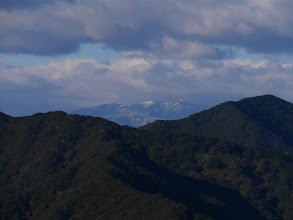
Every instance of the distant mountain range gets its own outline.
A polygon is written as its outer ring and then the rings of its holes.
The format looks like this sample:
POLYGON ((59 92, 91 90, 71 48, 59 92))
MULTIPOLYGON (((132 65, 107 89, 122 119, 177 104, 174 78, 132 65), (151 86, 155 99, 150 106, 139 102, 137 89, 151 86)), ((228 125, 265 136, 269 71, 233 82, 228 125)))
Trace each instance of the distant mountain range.
POLYGON ((113 104, 106 104, 100 105, 93 107, 88 108, 84 108, 71 112, 71 114, 87 115, 90 116, 102 117, 117 123, 121 125, 127 125, 133 127, 139 127, 160 119, 167 120, 174 120, 183 118, 202 110, 204 108, 181 99, 180 99, 175 101, 169 102, 164 102, 146 101, 142 103, 129 105, 112 103, 113 104))

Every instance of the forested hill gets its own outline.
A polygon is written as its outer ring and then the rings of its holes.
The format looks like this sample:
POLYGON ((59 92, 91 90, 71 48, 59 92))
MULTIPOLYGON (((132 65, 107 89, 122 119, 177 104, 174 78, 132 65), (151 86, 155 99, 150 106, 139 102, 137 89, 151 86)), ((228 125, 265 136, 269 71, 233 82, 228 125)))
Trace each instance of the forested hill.
POLYGON ((14 118, 0 113, 0 219, 288 219, 293 219, 292 203, 293 199, 293 165, 291 160, 269 149, 263 148, 245 147, 220 141, 214 138, 202 138, 178 132, 159 132, 140 130, 128 127, 122 127, 105 119, 74 115, 68 115, 63 112, 52 112, 25 117, 14 118))
POLYGON ((143 127, 143 129, 156 130, 168 130, 185 132, 205 137, 216 137, 223 140, 247 146, 259 146, 268 147, 293 157, 293 104, 271 95, 265 95, 256 97, 243 99, 237 102, 227 102, 214 107, 208 110, 192 115, 189 117, 181 120, 173 121, 157 121, 143 127))

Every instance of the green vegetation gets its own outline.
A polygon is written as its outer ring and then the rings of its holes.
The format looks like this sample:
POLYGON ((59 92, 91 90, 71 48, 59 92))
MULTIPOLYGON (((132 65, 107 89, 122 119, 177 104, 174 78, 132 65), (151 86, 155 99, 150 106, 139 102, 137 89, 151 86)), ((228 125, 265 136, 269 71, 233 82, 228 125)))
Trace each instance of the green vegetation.
POLYGON ((222 140, 231 142, 246 146, 261 146, 270 148, 287 155, 293 159, 293 104, 278 98, 271 95, 266 95, 257 97, 244 99, 237 102, 227 102, 214 107, 208 110, 192 115, 189 117, 181 120, 173 121, 157 121, 142 128, 144 129, 155 130, 164 130, 185 132, 205 137, 216 137, 222 140))
POLYGON ((130 147, 126 145, 121 145, 123 141, 122 137, 123 129, 117 125, 103 119, 77 116, 69 116, 62 112, 55 112, 46 114, 38 114, 31 117, 17 118, 1 117, 1 138, 0 142, 1 150, 0 164, 1 168, 0 213, 0 219, 98 219, 114 218, 119 219, 127 219, 176 218, 176 216, 186 216, 186 210, 184 206, 159 194, 151 194, 140 191, 132 187, 122 179, 125 172, 123 168, 116 165, 115 154, 122 160, 127 160, 123 152, 130 147))
MULTIPOLYGON (((187 176, 200 181, 204 184, 210 183, 240 192, 241 196, 247 200, 253 207, 258 208, 263 212, 268 219, 279 219, 282 215, 284 219, 292 219, 292 204, 293 198, 292 190, 293 168, 291 160, 269 149, 258 147, 245 147, 220 141, 216 139, 212 139, 200 138, 179 133, 160 132, 152 136, 141 145, 146 146, 150 159, 156 163, 182 176, 187 176)), ((215 195, 219 192, 223 192, 223 196, 219 201, 227 203, 229 201, 237 207, 237 199, 232 197, 232 193, 224 190, 213 190, 209 187, 208 191, 215 195)), ((200 189, 201 194, 206 190, 200 189)), ((239 212, 235 206, 233 210, 239 212)), ((244 207, 244 205, 239 205, 239 207, 244 207)))
POLYGON ((52 112, 44 114, 37 114, 27 117, 14 118, 0 113, 0 219, 283 219, 293 219, 292 203, 293 199, 293 161, 272 150, 259 147, 246 147, 221 141, 215 138, 203 138, 179 132, 157 132, 120 126, 105 119, 66 114, 62 112, 52 112))

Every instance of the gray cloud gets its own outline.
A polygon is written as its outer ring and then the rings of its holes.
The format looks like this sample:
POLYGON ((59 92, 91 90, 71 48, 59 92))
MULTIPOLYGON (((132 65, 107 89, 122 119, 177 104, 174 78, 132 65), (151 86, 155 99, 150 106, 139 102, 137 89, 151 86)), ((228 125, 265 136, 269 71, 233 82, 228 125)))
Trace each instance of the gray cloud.
POLYGON ((184 2, 175 0, 141 1, 128 0, 122 1, 106 0, 38 1, 32 0, 22 1, 0 1, 0 51, 4 52, 37 54, 44 55, 64 54, 77 51, 81 42, 102 42, 115 49, 124 51, 135 50, 153 51, 168 57, 181 58, 201 58, 216 59, 231 56, 231 51, 222 50, 222 46, 231 47, 239 47, 247 49, 247 51, 271 54, 276 53, 293 53, 293 32, 292 28, 293 22, 292 10, 293 6, 290 0, 273 1, 273 0, 262 1, 256 0, 240 1, 217 1, 189 0, 184 2), (166 48, 166 39, 173 39, 177 44, 177 48, 166 48))
POLYGON ((0 77, 1 111, 12 111, 16 114, 23 114, 24 108, 16 108, 14 102, 22 106, 28 98, 31 103, 25 112, 30 113, 40 111, 56 110, 60 109, 67 110, 111 102, 126 103, 134 103, 144 101, 148 99, 164 99, 170 97, 187 99, 195 103, 209 105, 214 105, 224 101, 239 99, 245 97, 266 94, 273 94, 288 100, 292 102, 293 74, 293 63, 281 64, 275 61, 263 60, 257 62, 239 59, 226 61, 214 60, 207 61, 201 60, 195 62, 186 60, 176 61, 169 59, 158 59, 150 54, 146 54, 142 53, 127 53, 116 60, 108 63, 100 63, 92 59, 86 59, 76 60, 68 59, 56 62, 52 62, 47 65, 34 65, 26 67, 0 62, 0 77))
MULTIPOLYGON (((15 0, 3 0, 1 1, 0 2, 0 9, 3 10, 10 10, 21 9, 30 10, 35 9, 41 7, 45 5, 52 4, 54 4, 58 1, 56 0, 21 0, 23 1, 15 0)), ((59 0, 59 2, 61 1, 70 2, 74 2, 74 0, 59 0)))

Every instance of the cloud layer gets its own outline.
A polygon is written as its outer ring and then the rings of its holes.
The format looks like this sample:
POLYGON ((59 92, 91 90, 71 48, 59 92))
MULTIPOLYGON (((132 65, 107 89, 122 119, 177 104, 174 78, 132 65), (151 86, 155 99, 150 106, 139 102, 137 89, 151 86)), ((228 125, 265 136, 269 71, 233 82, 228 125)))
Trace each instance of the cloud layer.
MULTIPOLYGON (((168 97, 178 98, 187 97, 191 102, 208 105, 245 97, 270 93, 291 101, 291 93, 293 85, 293 64, 281 64, 275 61, 265 60, 257 62, 239 59, 226 61, 217 60, 207 61, 202 60, 197 62, 187 61, 175 61, 171 59, 158 59, 149 54, 130 52, 122 55, 119 59, 106 63, 100 63, 92 59, 86 59, 76 60, 68 59, 56 62, 52 62, 47 65, 34 65, 25 67, 7 63, 3 61, 0 62, 0 77, 1 109, 5 110, 12 103, 18 103, 22 107, 27 100, 37 107, 32 111, 44 111, 60 109, 71 110, 76 108, 112 102, 133 103, 150 99, 164 99, 168 97)), ((30 105, 26 114, 30 114, 32 109, 30 105)), ((14 111, 25 112, 23 108, 14 111)))
POLYGON ((239 0, 235 1, 227 0, 218 1, 214 0, 123 0, 46 0, 42 1, 32 0, 12 1, 0 1, 0 53, 21 53, 37 55, 53 56, 61 54, 69 54, 79 50, 81 43, 99 43, 122 53, 121 58, 102 63, 90 58, 80 59, 68 59, 42 64, 20 66, 0 59, 0 110, 6 110, 13 114, 30 114, 35 112, 61 109, 65 110, 111 102, 132 103, 149 99, 165 99, 166 97, 185 98, 195 103, 213 105, 223 101, 270 93, 291 101, 293 82, 293 63, 284 64, 275 60, 281 57, 292 57, 293 47, 293 2, 288 0, 239 0), (244 51, 249 55, 261 54, 265 58, 257 62, 249 59, 237 59, 238 51, 244 51))
POLYGON ((271 54, 282 53, 293 53, 293 18, 292 14, 293 4, 291 0, 249 0, 245 1, 241 0, 236 1, 226 0, 221 1, 211 0, 188 0, 184 1, 172 0, 126 0, 122 1, 114 0, 76 0, 42 1, 29 0, 25 1, 13 1, 4 1, 0 3, 0 52, 15 52, 46 55, 65 54, 78 50, 80 44, 84 42, 102 42, 114 49, 123 51, 140 50, 147 51, 175 58, 202 58, 217 59, 233 55, 230 48, 243 48, 248 51, 271 54))

